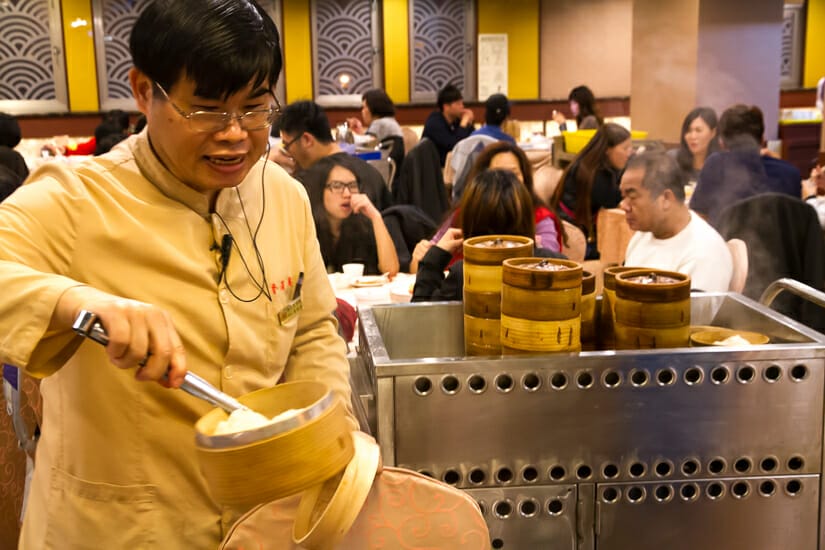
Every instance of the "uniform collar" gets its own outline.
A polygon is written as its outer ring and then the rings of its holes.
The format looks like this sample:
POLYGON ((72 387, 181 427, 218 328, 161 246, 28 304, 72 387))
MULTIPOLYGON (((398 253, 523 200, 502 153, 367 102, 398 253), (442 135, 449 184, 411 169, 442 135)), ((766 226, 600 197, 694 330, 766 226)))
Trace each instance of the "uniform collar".
MULTIPOLYGON (((148 132, 144 131, 131 138, 131 148, 137 165, 143 176, 165 195, 174 200, 183 204, 205 218, 211 217, 209 200, 206 195, 192 188, 172 174, 160 160, 149 141, 148 132)), ((243 215, 240 208, 237 191, 233 188, 219 190, 215 205, 215 210, 225 217, 239 217, 243 215)), ((259 181, 261 176, 260 171, 264 161, 259 161, 237 188, 243 201, 247 204, 247 215, 253 214, 249 211, 249 206, 255 203, 254 195, 258 193, 259 186, 254 183, 259 181)))

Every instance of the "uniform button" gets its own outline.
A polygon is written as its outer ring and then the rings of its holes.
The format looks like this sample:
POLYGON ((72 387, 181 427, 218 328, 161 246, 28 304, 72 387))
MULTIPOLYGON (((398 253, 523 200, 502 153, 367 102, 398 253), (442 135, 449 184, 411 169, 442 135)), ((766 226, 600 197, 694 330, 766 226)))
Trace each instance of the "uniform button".
POLYGON ((232 366, 230 365, 226 365, 223 370, 224 372, 224 377, 228 379, 231 379, 233 374, 232 366))
POLYGON ((219 299, 221 303, 228 303, 229 299, 229 294, 227 290, 228 289, 222 288, 219 292, 219 299))

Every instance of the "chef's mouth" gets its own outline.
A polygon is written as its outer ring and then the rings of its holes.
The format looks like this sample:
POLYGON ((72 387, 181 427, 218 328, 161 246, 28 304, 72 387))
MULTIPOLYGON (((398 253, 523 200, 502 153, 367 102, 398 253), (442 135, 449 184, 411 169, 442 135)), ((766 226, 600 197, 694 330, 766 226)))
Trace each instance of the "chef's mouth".
POLYGON ((205 158, 210 162, 220 165, 229 166, 238 164, 242 163, 244 159, 244 155, 220 156, 214 156, 206 155, 205 158))

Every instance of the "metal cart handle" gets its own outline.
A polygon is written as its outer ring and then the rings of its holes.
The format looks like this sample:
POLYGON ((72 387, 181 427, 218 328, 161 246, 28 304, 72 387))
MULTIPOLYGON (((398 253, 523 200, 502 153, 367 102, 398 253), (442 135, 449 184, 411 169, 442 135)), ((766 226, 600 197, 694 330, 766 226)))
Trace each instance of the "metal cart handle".
POLYGON ((759 302, 768 307, 770 307, 775 298, 785 289, 821 307, 825 308, 825 293, 798 281, 790 278, 782 278, 775 281, 768 286, 763 293, 759 302))

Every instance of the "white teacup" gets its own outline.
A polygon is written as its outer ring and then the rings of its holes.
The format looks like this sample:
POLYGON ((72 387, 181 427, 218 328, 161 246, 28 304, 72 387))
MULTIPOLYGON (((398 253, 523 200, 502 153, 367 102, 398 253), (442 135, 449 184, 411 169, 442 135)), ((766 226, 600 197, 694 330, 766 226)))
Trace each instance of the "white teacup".
POLYGON ((363 277, 364 271, 364 264, 360 263, 350 263, 342 265, 342 269, 346 279, 350 285, 357 281, 359 278, 363 277))

